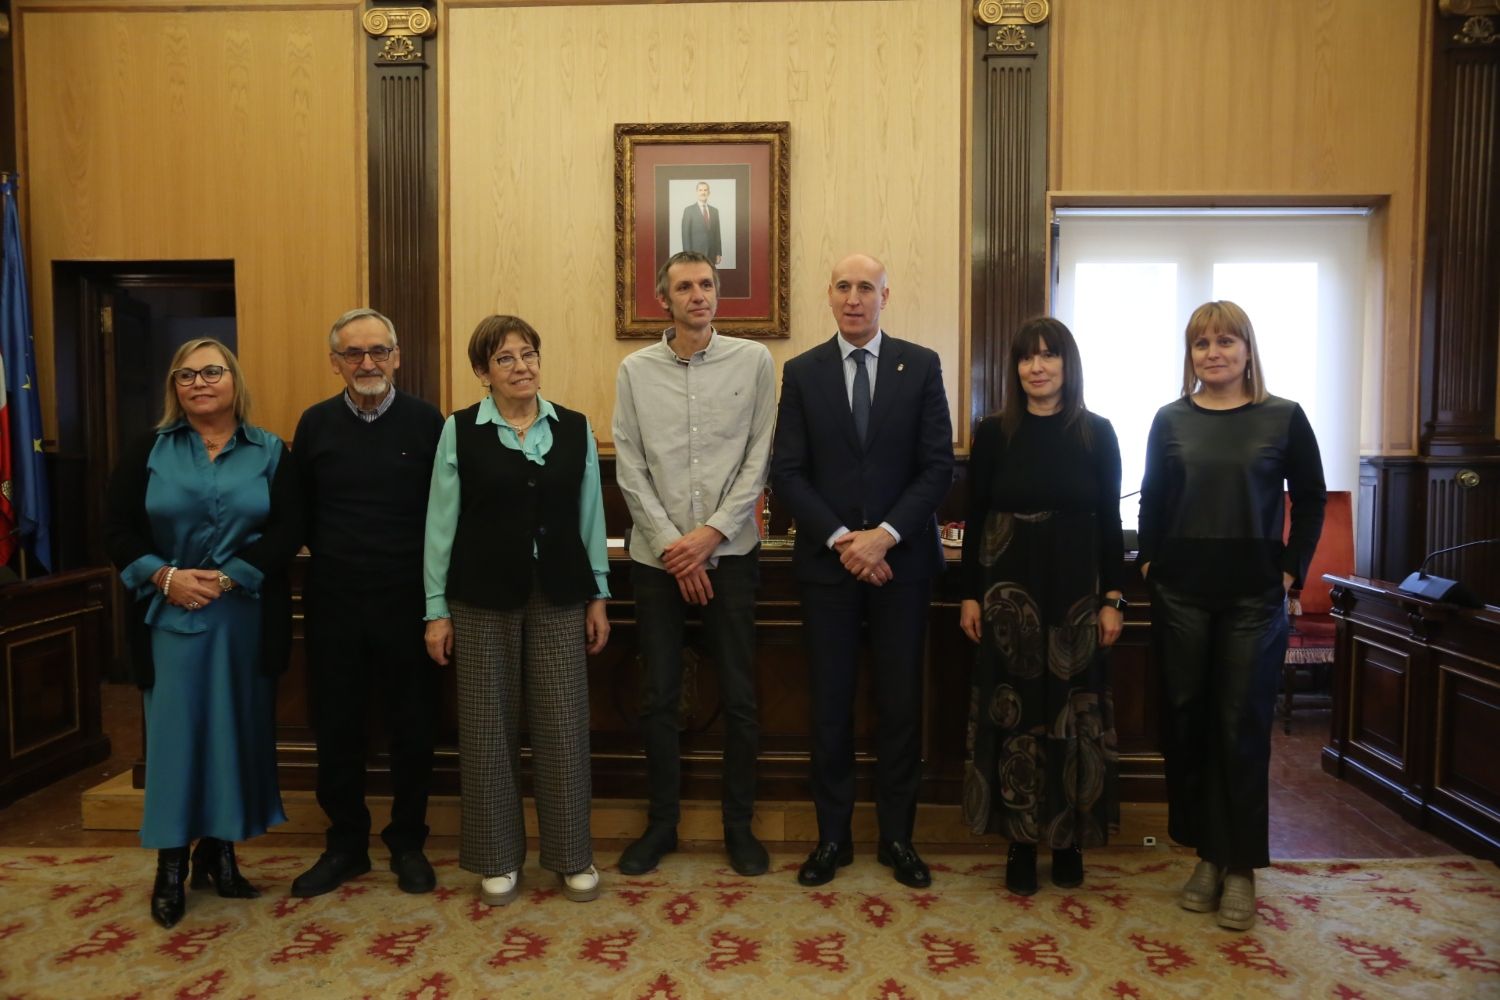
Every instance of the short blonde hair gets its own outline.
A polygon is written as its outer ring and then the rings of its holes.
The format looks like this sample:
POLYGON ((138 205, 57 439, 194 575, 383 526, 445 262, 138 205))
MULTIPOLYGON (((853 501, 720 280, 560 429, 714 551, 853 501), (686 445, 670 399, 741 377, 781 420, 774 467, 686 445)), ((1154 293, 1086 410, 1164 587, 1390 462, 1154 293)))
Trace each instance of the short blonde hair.
POLYGON ((1243 341, 1247 345, 1249 356, 1245 371, 1246 389, 1253 403, 1264 402, 1268 395, 1260 357, 1252 323, 1243 308, 1228 299, 1206 302, 1193 311, 1186 326, 1182 397, 1190 396, 1202 386, 1193 367, 1192 344, 1199 337, 1216 331, 1229 334, 1243 341))
POLYGON ((236 355, 224 344, 215 338, 198 338, 185 343, 175 352, 165 377, 163 415, 157 425, 157 429, 165 429, 184 419, 184 412, 177 395, 173 373, 182 366, 187 357, 201 348, 210 347, 219 351, 224 360, 224 366, 232 377, 234 390, 233 403, 234 414, 238 423, 248 423, 251 403, 249 390, 245 383, 236 355))

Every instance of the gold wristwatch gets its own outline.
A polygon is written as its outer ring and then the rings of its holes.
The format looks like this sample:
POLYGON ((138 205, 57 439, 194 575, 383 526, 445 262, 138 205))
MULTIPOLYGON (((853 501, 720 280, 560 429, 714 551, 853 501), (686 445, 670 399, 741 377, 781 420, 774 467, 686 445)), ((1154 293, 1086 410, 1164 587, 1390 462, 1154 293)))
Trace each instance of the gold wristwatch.
POLYGON ((235 582, 226 574, 221 570, 217 572, 217 580, 222 592, 228 592, 234 588, 235 582))

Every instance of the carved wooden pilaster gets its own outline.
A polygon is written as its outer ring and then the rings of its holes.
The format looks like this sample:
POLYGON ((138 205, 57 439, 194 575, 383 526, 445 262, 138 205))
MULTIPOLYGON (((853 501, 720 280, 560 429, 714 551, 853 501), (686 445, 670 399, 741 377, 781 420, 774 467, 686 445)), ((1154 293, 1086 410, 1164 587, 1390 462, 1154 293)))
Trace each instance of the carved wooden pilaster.
MULTIPOLYGON (((1493 0, 1438 0, 1433 35, 1425 269, 1422 286, 1420 455, 1414 458, 1370 456, 1362 461, 1361 499, 1370 501, 1368 516, 1362 513, 1357 553, 1362 573, 1397 580, 1417 566, 1428 552, 1493 536, 1500 521, 1500 442, 1496 439, 1497 357, 1500 345, 1500 175, 1500 4, 1493 0)), ((1500 546, 1475 547, 1436 558, 1430 571, 1460 580, 1490 603, 1500 602, 1500 546)))
POLYGON ((370 305, 391 317, 397 328, 402 355, 398 383, 407 391, 439 404, 441 390, 438 267, 438 183, 436 46, 430 42, 438 27, 435 13, 425 6, 376 4, 365 10, 361 21, 368 35, 368 184, 370 227, 370 305))
POLYGON ((971 416, 976 419, 999 410, 1002 402, 1005 360, 1011 335, 1022 320, 1044 312, 1046 292, 1045 262, 1048 227, 1045 214, 1048 90, 1048 3, 1043 0, 979 0, 974 4, 974 97, 971 380, 971 416))
POLYGON ((1423 452, 1432 455, 1500 454, 1495 435, 1497 346, 1500 338, 1500 208, 1500 44, 1500 5, 1479 0, 1440 0, 1434 39, 1426 272, 1424 276, 1423 357, 1423 452))

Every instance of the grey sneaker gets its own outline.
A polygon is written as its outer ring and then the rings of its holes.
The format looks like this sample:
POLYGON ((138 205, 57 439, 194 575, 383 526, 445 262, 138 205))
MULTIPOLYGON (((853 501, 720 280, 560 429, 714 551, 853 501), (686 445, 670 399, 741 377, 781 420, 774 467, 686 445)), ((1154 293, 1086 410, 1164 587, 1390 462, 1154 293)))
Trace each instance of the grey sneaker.
POLYGON ((1195 868, 1193 873, 1180 892, 1179 903, 1185 909, 1196 912, 1212 912, 1220 906, 1220 897, 1223 891, 1224 873, 1219 867, 1208 861, 1200 860, 1195 868))

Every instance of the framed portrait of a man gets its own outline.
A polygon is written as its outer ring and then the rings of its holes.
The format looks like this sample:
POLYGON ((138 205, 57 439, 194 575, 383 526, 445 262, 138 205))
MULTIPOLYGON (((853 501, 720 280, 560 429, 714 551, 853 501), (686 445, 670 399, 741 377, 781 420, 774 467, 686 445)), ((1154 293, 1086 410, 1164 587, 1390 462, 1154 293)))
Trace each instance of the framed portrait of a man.
POLYGON ((721 279, 715 327, 724 333, 755 337, 788 337, 789 287, 789 193, 788 122, 763 123, 711 123, 619 124, 615 126, 616 336, 622 338, 657 337, 670 320, 655 293, 655 275, 661 264, 678 251, 696 251, 715 263, 721 279))

